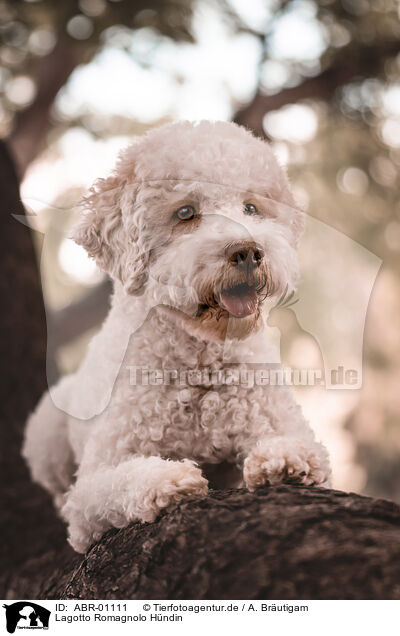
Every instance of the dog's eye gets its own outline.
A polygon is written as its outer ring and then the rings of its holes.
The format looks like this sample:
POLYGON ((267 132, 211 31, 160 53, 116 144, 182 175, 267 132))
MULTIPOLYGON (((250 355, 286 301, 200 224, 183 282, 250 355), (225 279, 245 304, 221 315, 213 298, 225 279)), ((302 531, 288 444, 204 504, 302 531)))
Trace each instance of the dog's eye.
POLYGON ((180 208, 175 212, 175 216, 179 219, 183 221, 187 221, 193 219, 196 213, 196 211, 194 207, 190 205, 186 205, 188 206, 183 206, 180 208))
POLYGON ((248 215, 258 215, 259 213, 258 209, 257 208, 254 204, 250 203, 246 203, 244 207, 244 213, 248 215))

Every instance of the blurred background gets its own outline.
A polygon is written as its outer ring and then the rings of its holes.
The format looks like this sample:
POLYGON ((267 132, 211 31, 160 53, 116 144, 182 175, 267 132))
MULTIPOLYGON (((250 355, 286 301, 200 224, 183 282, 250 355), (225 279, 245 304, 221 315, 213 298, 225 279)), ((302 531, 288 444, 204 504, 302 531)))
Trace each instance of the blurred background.
POLYGON ((362 388, 350 390, 297 387, 297 396, 319 437, 328 445, 333 459, 334 486, 400 501, 400 261, 400 198, 398 189, 400 165, 400 35, 399 4, 394 0, 115 0, 18 0, 0 0, 0 135, 12 153, 21 181, 21 195, 27 211, 35 214, 33 233, 40 265, 49 329, 51 333, 50 354, 54 359, 53 376, 74 370, 107 311, 111 283, 67 236, 79 199, 95 179, 110 172, 118 152, 133 136, 175 118, 234 120, 269 140, 289 174, 297 201, 308 212, 310 223, 301 248, 304 279, 314 284, 310 302, 275 311, 270 323, 280 328, 282 358, 287 365, 321 367, 321 347, 305 323, 319 324, 331 333, 330 343, 324 342, 324 355, 333 355, 340 343, 346 354, 358 356, 351 344, 364 329, 362 388), (316 221, 326 225, 322 236, 316 229, 316 221), (347 240, 334 242, 335 230, 347 240))

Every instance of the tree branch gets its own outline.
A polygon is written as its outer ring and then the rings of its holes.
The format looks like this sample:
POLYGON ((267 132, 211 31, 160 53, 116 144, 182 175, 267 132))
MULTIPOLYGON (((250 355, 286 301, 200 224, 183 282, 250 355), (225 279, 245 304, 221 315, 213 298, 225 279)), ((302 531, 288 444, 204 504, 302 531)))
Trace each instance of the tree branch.
POLYGON ((276 110, 287 104, 294 103, 304 99, 317 98, 327 101, 331 99, 337 89, 357 79, 378 75, 382 70, 386 59, 396 55, 400 50, 400 41, 396 40, 360 47, 357 43, 357 50, 353 52, 351 44, 348 49, 344 50, 337 56, 329 67, 316 76, 305 80, 297 86, 284 89, 273 95, 265 95, 259 89, 251 102, 236 113, 234 121, 249 128, 258 136, 265 137, 265 132, 262 125, 265 114, 271 111, 276 110))
POLYGON ((212 491, 208 497, 187 499, 151 524, 135 524, 123 530, 111 530, 83 557, 72 555, 69 546, 55 556, 53 552, 25 564, 8 582, 8 590, 13 589, 14 598, 122 599, 395 599, 400 593, 400 507, 393 503, 330 490, 285 485, 259 489, 254 494, 242 489, 226 491, 212 491))

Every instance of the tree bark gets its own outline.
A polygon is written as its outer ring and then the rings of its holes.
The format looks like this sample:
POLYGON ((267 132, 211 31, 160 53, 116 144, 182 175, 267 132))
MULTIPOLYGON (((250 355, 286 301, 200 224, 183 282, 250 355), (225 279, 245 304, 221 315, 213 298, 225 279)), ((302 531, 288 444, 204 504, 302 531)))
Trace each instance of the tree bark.
POLYGON ((241 489, 211 492, 207 497, 183 501, 152 524, 134 524, 124 530, 110 530, 98 544, 92 547, 84 558, 78 555, 71 558, 67 547, 58 552, 50 551, 39 559, 31 559, 8 580, 8 598, 76 599, 394 599, 400 596, 400 507, 393 503, 341 492, 284 485, 278 487, 262 488, 254 493, 241 489))

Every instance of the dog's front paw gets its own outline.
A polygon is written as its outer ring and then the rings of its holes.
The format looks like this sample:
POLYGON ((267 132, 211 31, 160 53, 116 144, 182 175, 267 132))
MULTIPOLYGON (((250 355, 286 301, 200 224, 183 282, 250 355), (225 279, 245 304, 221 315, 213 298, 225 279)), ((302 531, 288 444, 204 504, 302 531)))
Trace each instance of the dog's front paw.
POLYGON ((162 470, 160 472, 158 483, 147 491, 144 496, 140 506, 139 517, 142 521, 150 522, 154 521, 162 509, 166 509, 172 506, 183 498, 193 495, 206 495, 208 491, 208 482, 203 476, 200 469, 190 460, 186 459, 182 461, 171 461, 163 462, 162 470))
POLYGON ((77 508, 73 496, 69 499, 67 498, 61 510, 62 517, 68 524, 68 542, 74 550, 80 553, 84 553, 93 542, 101 537, 102 532, 98 533, 94 532, 92 525, 79 508, 77 508))
POLYGON ((289 483, 296 483, 308 486, 315 485, 330 487, 330 468, 327 451, 322 445, 313 441, 307 442, 297 439, 279 437, 260 441, 252 450, 244 462, 243 476, 247 487, 252 490, 259 486, 266 484, 272 485, 284 482, 289 483))

